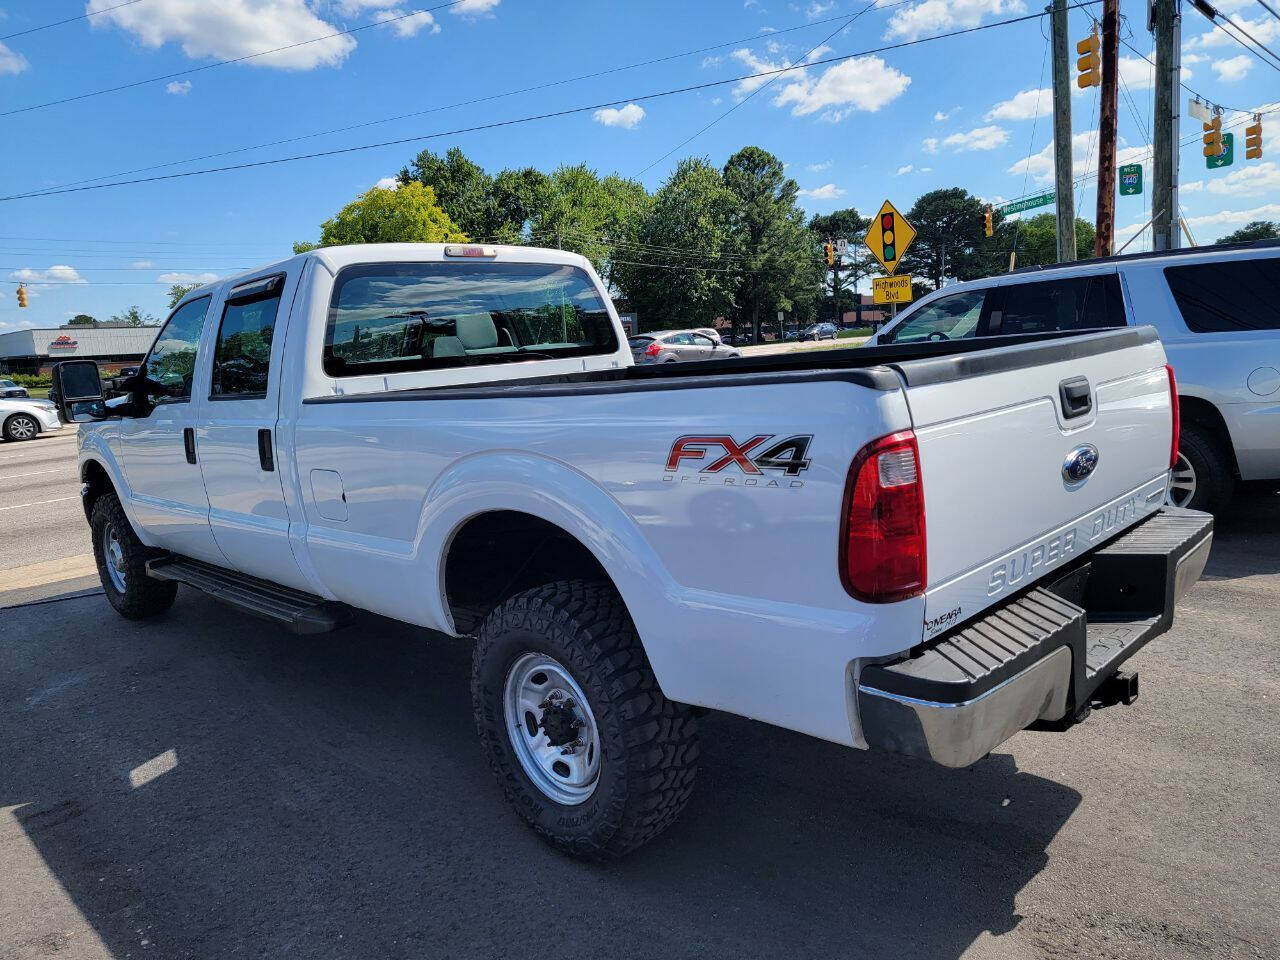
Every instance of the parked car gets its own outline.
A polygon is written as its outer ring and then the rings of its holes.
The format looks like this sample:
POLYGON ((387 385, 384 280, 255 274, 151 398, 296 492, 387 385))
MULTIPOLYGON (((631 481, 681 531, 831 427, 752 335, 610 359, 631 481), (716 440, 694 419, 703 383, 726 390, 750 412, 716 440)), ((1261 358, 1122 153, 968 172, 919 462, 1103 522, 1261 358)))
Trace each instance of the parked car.
POLYGON ((1230 502, 1237 481, 1275 481, 1280 479, 1280 241, 1261 241, 1100 259, 1056 267, 1030 268, 986 279, 950 285, 923 298, 872 337, 867 346, 964 341, 970 338, 1151 324, 1158 332, 1176 375, 1181 416, 1180 452, 1168 495, 1172 504, 1219 512, 1230 502))
POLYGON ((56 406, 51 402, 46 400, 25 398, 2 398, 0 402, 0 436, 7 441, 21 441, 34 439, 42 432, 56 432, 62 428, 62 423, 59 419, 56 406))
POLYGON ((822 322, 810 326, 804 329, 799 336, 800 341, 829 339, 834 340, 837 338, 838 329, 833 323, 827 322, 822 322))
POLYGON ((648 364, 720 359, 740 356, 740 350, 714 340, 697 330, 665 331, 638 335, 629 339, 632 357, 637 364, 648 364))
POLYGON ((584 257, 557 250, 463 244, 374 244, 323 248, 204 287, 173 310, 142 366, 151 392, 103 401, 91 361, 66 361, 57 368, 67 419, 80 421, 79 476, 105 600, 130 620, 164 613, 182 583, 304 634, 338 628, 359 609, 475 641, 471 693, 482 750, 517 813, 561 850, 594 860, 617 857, 657 836, 686 806, 697 774, 699 706, 728 711, 846 745, 966 767, 1033 722, 1064 729, 1100 707, 1136 697, 1136 678, 1120 664, 1170 625, 1178 598, 1200 575, 1211 543, 1211 517, 1162 506, 1177 426, 1165 354, 1152 328, 971 343, 962 357, 936 345, 759 357, 740 364, 636 366, 607 290, 584 257))
POLYGON ((11 398, 16 399, 29 397, 29 393, 26 388, 9 379, 0 379, 0 399, 7 398, 11 398))

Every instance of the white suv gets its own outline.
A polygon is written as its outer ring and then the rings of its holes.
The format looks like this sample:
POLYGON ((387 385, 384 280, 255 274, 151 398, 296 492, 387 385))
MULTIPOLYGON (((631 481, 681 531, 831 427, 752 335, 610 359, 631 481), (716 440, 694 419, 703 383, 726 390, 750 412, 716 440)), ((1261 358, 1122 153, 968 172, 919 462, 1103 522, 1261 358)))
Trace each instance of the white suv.
POLYGON ((1158 331, 1177 379, 1182 421, 1179 462, 1169 495, 1175 505, 1218 511, 1230 501, 1236 482, 1280 480, 1280 241, 1260 242, 1108 258, 1061 266, 1028 268, 1003 275, 948 286, 925 297, 870 339, 869 346, 1129 325, 1153 325, 1158 331))

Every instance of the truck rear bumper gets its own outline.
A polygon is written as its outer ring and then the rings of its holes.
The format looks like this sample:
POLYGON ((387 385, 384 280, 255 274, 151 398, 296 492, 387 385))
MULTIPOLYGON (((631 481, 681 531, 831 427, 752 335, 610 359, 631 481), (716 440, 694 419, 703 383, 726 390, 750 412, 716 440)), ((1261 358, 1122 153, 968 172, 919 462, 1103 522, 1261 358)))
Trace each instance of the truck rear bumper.
POLYGON ((1072 566, 952 631, 917 648, 897 660, 863 666, 857 682, 857 701, 863 735, 870 748, 927 758, 945 766, 962 767, 975 762, 1017 732, 1038 721, 1061 722, 1085 715, 1124 661, 1172 625, 1175 605, 1202 574, 1212 544, 1212 517, 1196 511, 1165 508, 1072 566))

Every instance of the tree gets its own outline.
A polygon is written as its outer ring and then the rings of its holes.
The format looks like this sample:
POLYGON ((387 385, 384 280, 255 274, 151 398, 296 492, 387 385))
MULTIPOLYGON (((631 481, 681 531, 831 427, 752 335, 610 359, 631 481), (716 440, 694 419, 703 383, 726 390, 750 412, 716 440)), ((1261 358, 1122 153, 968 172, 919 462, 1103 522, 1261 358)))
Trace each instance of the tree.
POLYGON ((961 187, 932 190, 919 197, 905 217, 917 233, 913 243, 900 258, 898 271, 926 278, 936 290, 946 278, 966 280, 987 275, 995 270, 999 257, 997 245, 984 236, 984 204, 961 187))
POLYGON ((418 182, 403 184, 398 189, 372 188, 344 207, 332 218, 322 223, 320 245, 396 242, 444 242, 465 241, 467 236, 436 202, 434 191, 418 182))
MULTIPOLYGON (((1007 269, 1009 251, 1016 251, 1016 267, 1040 265, 1051 265, 1059 262, 1057 254, 1057 219, 1055 213, 1044 213, 1022 220, 1002 220, 996 228, 994 240, 998 252, 996 256, 1002 261, 992 265, 993 272, 1000 272, 1007 269)), ((1075 225, 1077 260, 1090 259, 1093 255, 1095 233, 1094 224, 1077 217, 1075 225)))
POLYGON ((432 190, 440 206, 459 229, 478 242, 491 242, 498 227, 493 179, 478 165, 466 157, 458 147, 452 147, 443 158, 426 149, 420 152, 410 167, 403 168, 397 178, 401 186, 416 182, 432 190))
POLYGON ((69 325, 76 326, 96 326, 98 322, 94 317, 84 314, 78 314, 69 320, 69 325))
POLYGON ((139 305, 133 305, 127 310, 111 317, 111 322, 135 326, 156 326, 159 322, 157 318, 140 310, 139 305))
POLYGON ((853 309, 861 322, 861 300, 857 292, 858 283, 863 279, 879 272, 878 263, 864 244, 869 219, 864 217, 854 208, 847 208, 824 215, 815 215, 808 225, 818 245, 828 240, 845 239, 848 245, 848 252, 841 262, 840 269, 834 276, 838 277, 839 289, 833 291, 830 279, 833 275, 829 270, 822 286, 821 301, 816 310, 819 319, 834 315, 842 318, 847 309, 853 309))
POLYGON ((736 196, 725 187, 720 172, 705 159, 684 159, 654 196, 651 206, 636 231, 637 248, 618 248, 615 280, 641 319, 643 329, 711 327, 733 308, 734 273, 729 272, 736 261, 721 259, 731 248, 730 220, 736 205, 736 196), (638 250, 691 250, 679 255, 641 255, 638 250), (637 251, 629 256, 621 255, 625 249, 637 251))
POLYGON ((1280 223, 1262 220, 1249 222, 1243 227, 1218 239, 1217 243, 1229 243, 1244 242, 1265 239, 1280 238, 1280 223))
POLYGON ((531 237, 535 243, 576 252, 590 259, 596 269, 612 287, 614 281, 612 263, 613 259, 637 259, 625 255, 652 200, 641 184, 613 175, 601 180, 595 171, 583 164, 559 167, 547 180, 540 204, 531 221, 531 237), (615 248, 620 248, 623 252, 615 255, 615 248))
POLYGON ((193 290, 197 289, 201 284, 196 283, 188 284, 179 284, 172 284, 167 293, 170 301, 169 308, 172 309, 189 293, 193 290))
POLYGON ((726 163, 723 173, 724 183, 737 200, 730 221, 733 253, 739 258, 733 316, 735 329, 741 321, 749 324, 758 342, 761 321, 778 311, 790 311, 798 321, 808 317, 826 265, 816 254, 814 235, 805 227, 803 211, 796 204, 798 189, 795 181, 785 176, 781 161, 761 148, 750 146, 735 153, 726 163))

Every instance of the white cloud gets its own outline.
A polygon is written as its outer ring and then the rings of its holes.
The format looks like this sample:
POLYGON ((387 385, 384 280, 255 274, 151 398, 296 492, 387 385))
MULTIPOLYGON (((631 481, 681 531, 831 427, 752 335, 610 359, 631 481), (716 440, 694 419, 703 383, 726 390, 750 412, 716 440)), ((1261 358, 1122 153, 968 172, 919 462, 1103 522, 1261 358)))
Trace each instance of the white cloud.
MULTIPOLYGON (((1026 7, 1020 0, 923 0, 898 9, 891 17, 885 35, 886 39, 902 39, 913 40, 920 37, 979 25, 984 17, 1022 13, 1026 7)), ((875 0, 878 7, 897 5, 898 0, 875 0)))
POLYGON ((598 110, 593 114, 595 121, 605 126, 631 129, 637 126, 646 114, 643 108, 633 103, 629 103, 621 108, 607 108, 598 110))
POLYGON ((914 168, 913 164, 906 164, 898 168, 895 175, 901 176, 913 172, 914 168))
POLYGON ((819 0, 813 0, 806 9, 806 16, 811 19, 815 19, 832 10, 835 5, 834 0, 824 3, 819 0))
POLYGON ((889 66, 879 56, 854 58, 831 66, 816 79, 802 73, 789 81, 773 100, 776 106, 792 105, 792 115, 805 116, 822 111, 822 119, 837 122, 855 110, 875 112, 899 97, 911 83, 910 77, 889 66))
POLYGON ((10 273, 10 279, 26 284, 46 284, 50 283, 67 284, 82 284, 88 282, 79 275, 76 269, 67 265, 54 265, 43 271, 30 268, 23 268, 10 273))
POLYGON ((150 260, 138 260, 134 261, 129 265, 134 269, 148 269, 153 266, 153 262, 150 260))
POLYGON ((807 172, 821 172, 830 169, 832 166, 832 160, 828 160, 818 163, 809 164, 805 168, 807 172))
MULTIPOLYGON (((1154 65, 1144 58, 1121 56, 1119 60, 1119 73, 1121 84, 1131 92, 1150 89, 1154 86, 1154 65)), ((1183 82, 1190 80, 1193 75, 1188 65, 1200 62, 1203 58, 1192 55, 1184 55, 1182 61, 1181 77, 1183 82)), ((1073 87, 1073 93, 1080 89, 1073 87)))
POLYGON ((1049 112, 1053 92, 1048 88, 1021 90, 1008 100, 999 103, 986 113, 984 119, 988 121, 999 120, 1013 121, 1031 119, 1049 112))
POLYGON ((929 137, 922 140, 922 147, 925 152, 929 154, 936 154, 938 149, 939 141, 937 138, 929 137))
POLYGON ((1262 219, 1280 220, 1280 203, 1271 203, 1254 207, 1246 210, 1232 211, 1225 210, 1214 213, 1190 217, 1186 218, 1188 224, 1194 228, 1205 226, 1217 226, 1217 227, 1242 225, 1250 221, 1262 219))
POLYGON ((1008 141, 1009 137, 1008 131, 1002 127, 996 125, 992 125, 973 129, 967 132, 953 134, 943 139, 942 144, 959 151, 979 151, 992 150, 1002 145, 1008 141))
POLYGON ((723 61, 724 57, 722 56, 715 56, 707 55, 701 62, 701 68, 708 68, 719 65, 723 61))
POLYGON ((300 0, 167 0, 163 3, 119 5, 119 0, 89 0, 86 13, 99 13, 89 22, 100 29, 112 24, 132 34, 146 47, 158 48, 169 42, 177 42, 190 59, 233 59, 308 41, 317 40, 248 60, 249 65, 289 70, 307 70, 341 64, 357 45, 351 36, 329 36, 339 29, 319 17, 300 0))
POLYGON ((1246 165, 1224 176, 1212 178, 1206 181, 1196 181, 1197 186, 1186 184, 1180 185, 1180 192, 1187 192, 1190 186, 1192 192, 1203 190, 1208 193, 1242 198, 1257 196, 1280 191, 1280 168, 1275 161, 1264 161, 1246 165))
POLYGON ((1253 60, 1248 54, 1242 54, 1235 57, 1223 60, 1214 60, 1211 64, 1212 68, 1222 82, 1237 82, 1245 77, 1253 65, 1253 60))
POLYGON ((400 184, 396 177, 388 176, 380 179, 374 184, 374 188, 388 190, 397 190, 400 184))
POLYGON ((194 284, 201 285, 213 282, 218 279, 217 273, 207 272, 198 274, 186 272, 168 272, 159 275, 156 279, 158 283, 173 285, 174 284, 189 285, 194 284))
POLYGON ((372 10, 374 22, 384 22, 401 37, 412 37, 427 28, 433 34, 439 33, 441 29, 430 12, 423 10, 408 12, 399 5, 402 0, 337 0, 337 12, 344 17, 359 17, 372 10))
MULTIPOLYGON (((789 61, 785 60, 780 63, 775 63, 758 58, 750 49, 742 48, 732 52, 730 56, 744 64, 753 73, 759 73, 783 69, 791 65, 789 61)), ((740 100, 766 83, 771 78, 766 77, 749 77, 736 83, 732 91, 735 98, 740 100)))
POLYGON ((924 166, 918 168, 917 172, 928 173, 932 172, 933 167, 924 166))
POLYGON ((936 111, 933 117, 935 122, 944 122, 961 109, 959 105, 947 111, 936 111))
MULTIPOLYGON (((1096 176, 1099 157, 1097 142, 1098 130, 1094 129, 1072 135, 1072 150, 1073 176, 1079 178, 1096 176)), ((1036 183, 1047 184, 1054 180, 1054 145, 1051 139, 1041 151, 1019 160, 1007 169, 1007 173, 1017 175, 1029 174, 1036 183)), ((1144 180, 1150 182, 1151 144, 1125 145, 1122 140, 1117 149, 1116 161, 1118 166, 1138 162, 1144 167, 1144 180)))
POLYGON ((463 0, 449 10, 456 15, 478 15, 488 13, 499 5, 502 0, 463 0))
POLYGON ((8 74, 16 75, 28 69, 29 63, 22 54, 12 50, 0 41, 0 76, 8 74))
POLYGON ((190 92, 192 85, 191 81, 184 80, 182 81, 171 81, 164 87, 167 94, 178 96, 184 96, 190 92))
POLYGON ((819 187, 811 189, 804 189, 798 190, 798 195, 812 199, 819 200, 823 200, 834 199, 844 195, 846 190, 838 187, 832 183, 828 183, 819 187))
POLYGON ((722 98, 717 96, 718 97, 713 97, 710 101, 711 105, 716 106, 722 103, 722 98))
MULTIPOLYGON (((1243 29, 1260 43, 1267 44, 1280 38, 1280 20, 1273 17, 1260 15, 1258 20, 1252 21, 1245 17, 1239 16, 1231 18, 1243 29)), ((1184 48, 1188 50, 1202 50, 1214 47, 1236 47, 1241 42, 1229 29, 1220 29, 1215 27, 1186 41, 1184 48)))

